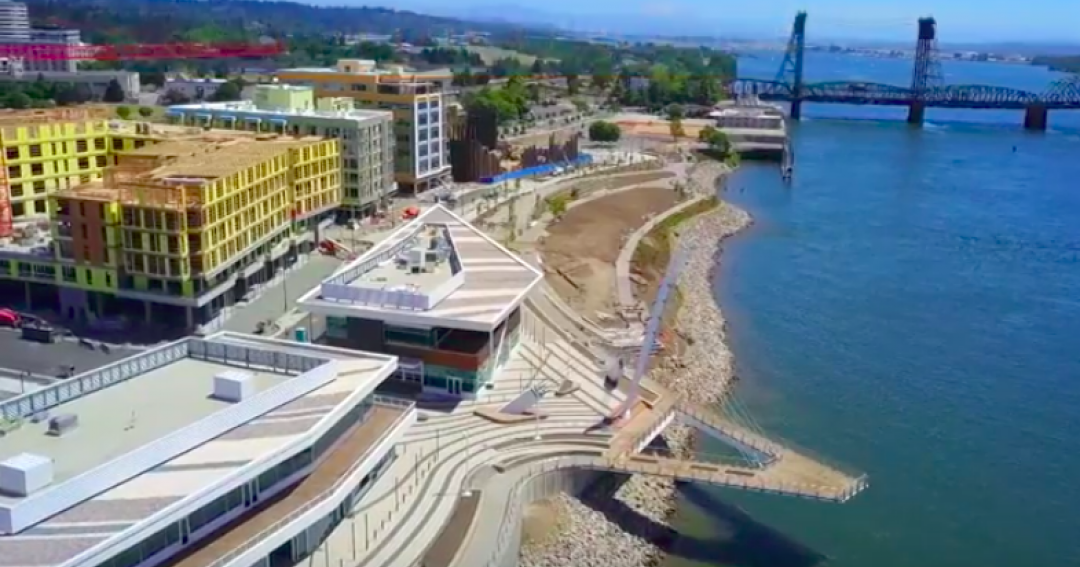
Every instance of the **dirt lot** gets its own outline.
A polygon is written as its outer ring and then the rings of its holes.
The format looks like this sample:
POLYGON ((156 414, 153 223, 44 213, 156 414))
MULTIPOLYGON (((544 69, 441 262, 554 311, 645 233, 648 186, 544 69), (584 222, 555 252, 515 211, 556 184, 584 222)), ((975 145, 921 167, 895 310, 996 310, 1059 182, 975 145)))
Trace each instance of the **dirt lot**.
POLYGON ((610 190, 642 183, 657 181, 674 177, 675 173, 668 171, 650 171, 641 173, 621 175, 615 177, 593 178, 586 178, 559 192, 560 193, 572 193, 575 199, 581 199, 595 192, 610 190))
MULTIPOLYGON (((667 120, 656 119, 652 120, 625 120, 617 122, 624 134, 634 136, 671 139, 670 125, 667 120)), ((699 119, 683 119, 682 124, 686 139, 696 140, 701 129, 708 125, 713 125, 714 121, 699 119)))
POLYGON ((548 227, 548 234, 539 246, 549 283, 556 292, 584 316, 594 318, 597 312, 613 313, 615 301, 615 263, 626 237, 645 223, 648 218, 673 206, 677 201, 675 192, 667 188, 647 187, 624 191, 594 200, 569 210, 562 219, 548 227))

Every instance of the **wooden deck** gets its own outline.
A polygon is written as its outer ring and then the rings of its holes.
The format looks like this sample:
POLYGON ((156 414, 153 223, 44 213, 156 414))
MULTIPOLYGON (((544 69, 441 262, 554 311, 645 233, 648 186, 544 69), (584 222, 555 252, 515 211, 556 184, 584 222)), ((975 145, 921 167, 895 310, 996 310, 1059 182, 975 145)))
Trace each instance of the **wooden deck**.
POLYGON ((364 423, 342 438, 338 445, 319 462, 311 474, 289 489, 267 501, 263 501, 256 507, 202 539, 164 565, 168 567, 206 567, 254 538, 278 521, 312 501, 334 485, 374 445, 402 414, 403 408, 375 405, 364 423))

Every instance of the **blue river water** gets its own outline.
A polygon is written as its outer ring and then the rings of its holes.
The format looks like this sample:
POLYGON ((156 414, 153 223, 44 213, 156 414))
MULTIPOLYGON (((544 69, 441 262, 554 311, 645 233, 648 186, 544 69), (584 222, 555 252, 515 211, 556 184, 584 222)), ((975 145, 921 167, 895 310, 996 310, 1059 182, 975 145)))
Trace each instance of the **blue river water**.
MULTIPOLYGON (((727 242, 715 294, 725 312, 740 377, 736 395, 762 427, 871 475, 869 491, 840 506, 718 489, 684 488, 678 525, 683 534, 667 567, 726 565, 745 567, 1039 567, 1080 565, 1080 377, 1080 112, 1051 112, 1049 133, 1023 132, 1021 112, 930 110, 925 129, 904 125, 905 109, 809 105, 792 135, 797 158, 793 183, 782 184, 775 166, 747 164, 729 181, 726 198, 753 213, 756 225, 727 242)), ((807 81, 848 79, 908 85, 911 62, 808 53, 807 81)), ((1000 85, 1040 92, 1061 75, 1030 66, 983 63, 944 63, 946 82, 1000 85)), ((743 76, 772 77, 779 64, 778 57, 739 61, 743 76)))

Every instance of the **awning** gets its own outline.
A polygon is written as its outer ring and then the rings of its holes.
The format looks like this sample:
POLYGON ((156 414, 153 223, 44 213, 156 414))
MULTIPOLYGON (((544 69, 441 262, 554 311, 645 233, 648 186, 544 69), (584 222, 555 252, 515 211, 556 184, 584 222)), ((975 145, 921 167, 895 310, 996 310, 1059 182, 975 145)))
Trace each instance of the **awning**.
POLYGON ((282 124, 286 124, 288 120, 284 119, 277 118, 273 118, 268 121, 272 123, 282 124))
POLYGON ((220 115, 219 114, 218 119, 223 120, 236 120, 236 117, 231 115, 220 115))
POLYGON ((247 117, 246 116, 245 121, 252 122, 261 122, 261 119, 257 117, 247 117))

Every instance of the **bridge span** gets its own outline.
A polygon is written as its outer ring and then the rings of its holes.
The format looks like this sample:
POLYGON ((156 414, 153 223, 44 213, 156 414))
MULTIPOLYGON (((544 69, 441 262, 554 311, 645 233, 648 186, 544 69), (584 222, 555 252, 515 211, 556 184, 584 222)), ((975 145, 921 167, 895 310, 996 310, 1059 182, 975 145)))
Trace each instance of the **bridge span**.
POLYGON ((1052 83, 1044 92, 1038 93, 1007 87, 984 85, 943 85, 936 45, 936 22, 932 17, 919 20, 919 33, 912 82, 908 87, 861 81, 838 81, 807 83, 803 81, 803 65, 806 13, 801 11, 796 18, 782 65, 775 79, 738 79, 728 85, 729 94, 735 97, 756 95, 760 100, 790 102, 792 119, 800 119, 802 103, 821 103, 909 107, 908 123, 922 124, 926 108, 1021 110, 1025 112, 1024 128, 1031 130, 1046 130, 1049 110, 1080 110, 1080 77, 1072 77, 1052 83))

